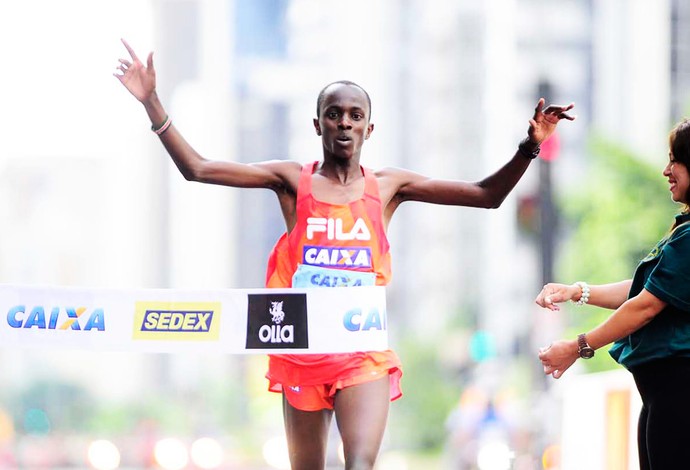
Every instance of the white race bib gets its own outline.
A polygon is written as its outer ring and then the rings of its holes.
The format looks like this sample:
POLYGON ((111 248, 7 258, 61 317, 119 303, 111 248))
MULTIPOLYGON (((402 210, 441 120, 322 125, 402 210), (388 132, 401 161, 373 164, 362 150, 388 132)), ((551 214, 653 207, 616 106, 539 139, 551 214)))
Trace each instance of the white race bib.
POLYGON ((292 283, 292 287, 297 288, 328 287, 345 287, 374 286, 376 279, 376 273, 326 268, 311 265, 299 264, 297 269, 293 276, 292 283))

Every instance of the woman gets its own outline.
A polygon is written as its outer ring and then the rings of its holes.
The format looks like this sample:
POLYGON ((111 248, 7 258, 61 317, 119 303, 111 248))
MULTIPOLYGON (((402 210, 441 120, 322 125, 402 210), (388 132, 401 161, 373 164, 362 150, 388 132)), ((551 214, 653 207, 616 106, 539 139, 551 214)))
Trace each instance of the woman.
POLYGON ((632 279, 612 284, 590 286, 581 281, 572 285, 546 284, 536 299, 536 304, 552 310, 559 310, 558 303, 570 300, 580 305, 589 304, 616 310, 609 318, 591 331, 578 335, 577 339, 557 341, 538 353, 546 373, 558 379, 578 358, 591 359, 595 350, 614 342, 609 354, 632 373, 643 403, 638 426, 638 446, 641 470, 678 469, 690 462, 690 448, 688 436, 690 421, 690 223, 690 120, 684 119, 673 128, 669 136, 669 161, 662 173, 668 179, 672 200, 684 206, 671 229, 639 264, 632 279))

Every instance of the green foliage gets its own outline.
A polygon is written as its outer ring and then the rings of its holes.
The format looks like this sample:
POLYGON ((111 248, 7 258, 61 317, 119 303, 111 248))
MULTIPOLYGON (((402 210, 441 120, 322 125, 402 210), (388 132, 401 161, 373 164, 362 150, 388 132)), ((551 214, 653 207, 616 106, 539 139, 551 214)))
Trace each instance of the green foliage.
POLYGON ((78 386, 64 382, 43 380, 33 383, 11 400, 13 416, 18 430, 30 434, 47 434, 53 431, 75 430, 80 431, 84 430, 85 426, 83 417, 88 415, 94 405, 94 400, 85 390, 78 386))
MULTIPOLYGON (((584 280, 592 284, 615 282, 631 278, 637 264, 668 230, 673 221, 673 215, 680 210, 671 200, 662 172, 665 161, 660 160, 657 166, 650 165, 644 159, 625 148, 596 136, 591 142, 589 154, 593 156, 591 167, 587 169, 575 191, 558 201, 558 207, 565 218, 564 223, 569 233, 562 234, 561 239, 566 240, 560 248, 559 263, 556 267, 556 278, 568 282, 584 280)), ((570 315, 567 336, 572 337, 597 325, 610 315, 611 311, 588 306, 577 308, 569 306, 564 307, 570 315)), ((593 371, 615 368, 615 362, 606 354, 599 354, 586 365, 593 371)))
POLYGON ((156 392, 138 395, 137 399, 118 404, 109 403, 93 409, 89 415, 89 425, 92 432, 111 434, 124 434, 132 432, 144 423, 156 423, 156 427, 163 432, 184 434, 193 433, 199 429, 230 432, 246 426, 245 411, 239 408, 243 402, 239 385, 222 378, 215 380, 205 380, 197 389, 183 393, 176 391, 165 393, 156 392))
POLYGON ((456 374, 446 368, 439 359, 439 345, 424 343, 417 337, 412 337, 401 342, 399 349, 404 366, 403 387, 403 399, 393 404, 394 411, 391 415, 391 436, 395 447, 427 451, 435 451, 442 447, 447 437, 447 431, 444 425, 450 412, 457 403, 460 392, 458 382, 449 379, 449 374, 456 374))

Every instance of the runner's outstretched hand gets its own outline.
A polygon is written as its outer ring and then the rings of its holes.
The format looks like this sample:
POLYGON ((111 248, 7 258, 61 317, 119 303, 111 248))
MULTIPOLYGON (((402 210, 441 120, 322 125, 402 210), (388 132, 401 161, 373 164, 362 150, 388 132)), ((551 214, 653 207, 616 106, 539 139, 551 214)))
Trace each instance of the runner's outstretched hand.
POLYGON ((566 119, 572 121, 577 117, 566 113, 574 107, 574 102, 566 106, 551 105, 544 109, 545 101, 542 97, 538 102, 534 112, 534 116, 530 119, 528 133, 530 140, 536 144, 539 144, 546 140, 555 130, 558 123, 561 119, 566 119))
POLYGON ((143 103, 148 100, 155 91, 156 83, 155 70, 153 64, 153 52, 150 52, 147 58, 146 66, 141 62, 136 54, 129 44, 124 39, 120 39, 130 55, 130 59, 119 59, 120 64, 113 75, 117 78, 136 99, 143 103))

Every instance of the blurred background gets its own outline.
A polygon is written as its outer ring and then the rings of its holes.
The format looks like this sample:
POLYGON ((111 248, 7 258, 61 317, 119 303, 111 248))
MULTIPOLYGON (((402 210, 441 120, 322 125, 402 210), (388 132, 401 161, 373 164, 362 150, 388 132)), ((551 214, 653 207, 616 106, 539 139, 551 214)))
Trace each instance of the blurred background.
MULTIPOLYGON (((403 398, 393 404, 378 469, 636 469, 635 429, 638 399, 629 376, 602 351, 590 362, 578 361, 559 382, 543 376, 536 354, 539 347, 589 329, 609 314, 596 308, 567 306, 559 313, 542 311, 532 302, 545 281, 603 283, 629 278, 638 260, 667 230, 676 211, 661 172, 667 161, 667 133, 690 109, 690 3, 679 0, 376 0, 61 0, 8 0, 0 3, 0 47, 3 56, 0 92, 0 283, 114 288, 261 288, 269 249, 285 228, 274 196, 270 191, 233 189, 185 182, 163 150, 140 104, 113 77, 118 58, 127 56, 119 38, 126 38, 143 60, 153 50, 159 94, 179 130, 207 158, 249 162, 271 159, 318 160, 322 153, 312 125, 318 91, 332 80, 349 79, 361 84, 371 95, 375 131, 363 150, 363 163, 369 167, 399 166, 437 177, 477 181, 497 169, 513 155, 539 97, 558 104, 576 103, 577 120, 563 124, 498 211, 410 204, 401 206, 390 228, 395 277, 388 289, 389 339, 404 363, 403 398)), ((265 357, 65 352, 8 349, 0 347, 0 469, 287 469, 280 396, 266 392, 265 357)), ((342 468, 336 429, 330 445, 329 468, 342 468)))

